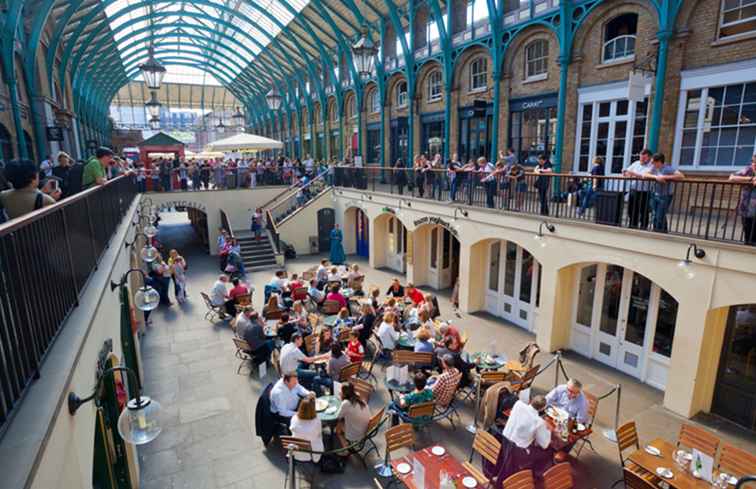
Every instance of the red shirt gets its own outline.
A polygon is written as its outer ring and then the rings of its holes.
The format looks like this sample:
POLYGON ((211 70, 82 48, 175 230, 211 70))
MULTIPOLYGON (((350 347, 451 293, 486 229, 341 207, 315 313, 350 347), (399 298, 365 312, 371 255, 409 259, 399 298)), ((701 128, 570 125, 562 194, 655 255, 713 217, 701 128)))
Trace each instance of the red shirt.
POLYGON ((344 296, 340 293, 336 292, 337 293, 331 292, 326 296, 326 300, 330 300, 338 302, 341 308, 346 308, 347 306, 347 302, 344 296))
POLYGON ((349 341, 346 352, 351 362, 362 362, 364 358, 364 348, 357 338, 349 341))
POLYGON ((461 337, 458 329, 453 326, 449 325, 445 336, 444 337, 444 342, 448 338, 454 338, 454 343, 452 346, 451 350, 454 351, 461 349, 462 343, 461 337))
POLYGON ((415 305, 417 305, 424 302, 425 300, 423 295, 417 288, 411 290, 411 292, 408 292, 407 295, 412 301, 415 305))
POLYGON ((249 294, 249 291, 244 285, 240 284, 239 285, 234 287, 229 291, 228 295, 230 299, 234 300, 239 296, 241 296, 249 294))

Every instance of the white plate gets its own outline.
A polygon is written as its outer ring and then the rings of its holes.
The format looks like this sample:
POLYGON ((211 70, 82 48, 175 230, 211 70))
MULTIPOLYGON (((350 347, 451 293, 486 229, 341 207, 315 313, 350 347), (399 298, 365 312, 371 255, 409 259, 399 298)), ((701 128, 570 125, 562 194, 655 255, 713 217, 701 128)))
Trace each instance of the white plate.
POLYGON ((660 456, 661 454, 660 450, 656 447, 650 445, 646 445, 644 448, 645 451, 650 454, 656 456, 660 456))
POLYGON ((332 406, 325 410, 325 413, 331 415, 336 413, 338 407, 332 406))
POLYGON ((324 399, 316 399, 316 411, 319 412, 323 411, 327 409, 329 405, 328 401, 324 399))
POLYGON ((401 474, 408 474, 412 470, 410 465, 407 463, 400 463, 397 467, 398 472, 401 474))
POLYGON ((473 477, 467 476, 462 479, 462 483, 464 487, 469 488, 474 488, 477 486, 477 482, 473 477))
POLYGON ((586 427, 585 425, 581 423, 577 423, 577 427, 576 425, 577 431, 585 431, 586 427))
POLYGON ((439 446, 433 446, 431 450, 432 453, 437 456, 441 456, 445 454, 447 452, 446 451, 443 447, 439 446))
POLYGON ((670 469, 662 467, 658 467, 656 470, 657 475, 664 478, 669 479, 673 478, 673 473, 670 469))

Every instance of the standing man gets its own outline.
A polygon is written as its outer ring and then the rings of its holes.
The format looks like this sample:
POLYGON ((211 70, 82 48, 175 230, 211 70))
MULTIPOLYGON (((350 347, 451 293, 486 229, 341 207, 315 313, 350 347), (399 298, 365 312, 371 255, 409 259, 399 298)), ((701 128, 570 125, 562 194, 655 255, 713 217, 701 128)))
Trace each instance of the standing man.
POLYGON ((741 187, 741 196, 738 211, 742 221, 744 244, 756 246, 756 153, 752 157, 750 166, 743 169, 734 174, 729 177, 730 181, 745 183, 749 184, 741 187))
POLYGON ((660 232, 668 232, 668 226, 666 218, 666 214, 672 202, 674 191, 672 181, 685 179, 683 173, 673 167, 665 162, 665 155, 658 153, 652 156, 653 169, 644 177, 656 181, 653 186, 651 201, 651 207, 653 211, 653 230, 660 232))
POLYGON ((448 165, 448 173, 450 184, 450 201, 455 201, 458 188, 459 184, 463 177, 463 174, 461 173, 462 165, 457 153, 454 153, 448 165))
POLYGON ((42 177, 45 178, 52 176, 53 172, 53 164, 51 160, 51 156, 47 155, 40 165, 40 172, 42 177))
MULTIPOLYGON (((641 229, 648 229, 650 210, 650 183, 643 181, 633 180, 628 182, 629 194, 628 207, 629 227, 633 228, 637 228, 640 222, 641 229)), ((623 171, 623 176, 633 177, 641 179, 653 169, 653 165, 651 162, 652 152, 648 149, 643 149, 638 160, 631 164, 627 169, 623 171)))
POLYGON ((533 171, 540 176, 538 176, 534 185, 538 191, 540 204, 540 214, 544 216, 549 216, 549 207, 548 200, 551 177, 548 175, 552 173, 552 164, 547 160, 546 155, 542 153, 538 157, 538 164, 533 171))
POLYGON ((105 184, 107 179, 106 174, 106 170, 113 160, 113 151, 106 147, 101 147, 96 150, 95 155, 88 160, 84 167, 82 177, 82 189, 86 189, 94 185, 101 185, 105 184))
POLYGON ((166 192, 171 191, 171 182, 170 180, 172 167, 171 162, 167 160, 163 160, 160 165, 159 170, 160 181, 161 191, 166 192))

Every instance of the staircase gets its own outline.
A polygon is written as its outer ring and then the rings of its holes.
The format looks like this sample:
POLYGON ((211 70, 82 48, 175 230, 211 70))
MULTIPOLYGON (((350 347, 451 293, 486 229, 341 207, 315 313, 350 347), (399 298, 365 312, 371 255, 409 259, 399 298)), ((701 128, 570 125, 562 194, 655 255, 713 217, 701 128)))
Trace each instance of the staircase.
POLYGON ((234 234, 240 245, 241 249, 241 254, 246 272, 252 272, 270 269, 278 267, 276 260, 275 252, 266 233, 262 233, 260 240, 256 240, 253 234, 250 232, 235 231, 234 234))

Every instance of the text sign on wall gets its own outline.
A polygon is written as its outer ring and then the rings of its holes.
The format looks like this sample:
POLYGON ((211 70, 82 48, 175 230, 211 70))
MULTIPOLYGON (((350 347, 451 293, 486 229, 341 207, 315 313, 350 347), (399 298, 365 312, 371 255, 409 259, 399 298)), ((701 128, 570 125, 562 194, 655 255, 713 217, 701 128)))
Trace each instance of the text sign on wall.
POLYGON ((444 226, 450 233, 456 237, 458 237, 457 231, 452 227, 450 223, 438 217, 432 217, 426 216, 414 221, 415 228, 423 224, 432 224, 444 226))

